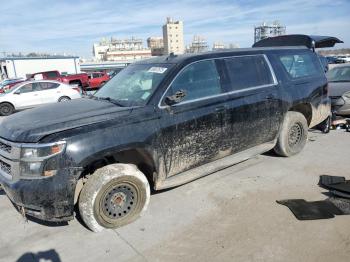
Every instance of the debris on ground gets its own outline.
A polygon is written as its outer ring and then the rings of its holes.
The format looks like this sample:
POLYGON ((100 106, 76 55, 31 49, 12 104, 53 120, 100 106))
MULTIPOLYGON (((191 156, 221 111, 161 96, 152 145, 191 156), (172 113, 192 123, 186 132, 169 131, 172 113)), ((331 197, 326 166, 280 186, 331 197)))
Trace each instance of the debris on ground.
POLYGON ((293 199, 281 200, 275 201, 279 204, 287 206, 295 216, 299 220, 307 220, 326 219, 333 218, 338 215, 350 215, 350 180, 347 180, 343 177, 323 175, 320 178, 318 186, 329 190, 329 198, 319 201, 308 202, 303 199, 293 199))

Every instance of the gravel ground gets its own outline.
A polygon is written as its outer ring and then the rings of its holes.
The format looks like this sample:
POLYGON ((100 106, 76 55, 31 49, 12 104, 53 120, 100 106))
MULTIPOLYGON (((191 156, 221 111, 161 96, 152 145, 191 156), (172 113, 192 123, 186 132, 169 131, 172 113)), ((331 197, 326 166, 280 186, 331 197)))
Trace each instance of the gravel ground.
POLYGON ((299 155, 289 158, 283 158, 265 154, 177 188, 152 195, 150 205, 144 216, 132 224, 116 230, 107 230, 99 234, 91 233, 76 220, 71 222, 66 226, 51 227, 32 222, 25 222, 15 210, 5 195, 0 193, 0 261, 37 261, 41 258, 61 259, 52 261, 274 261, 339 261, 350 261, 350 216, 339 216, 333 219, 310 221, 298 221, 286 207, 276 204, 276 199, 303 198, 310 201, 324 199, 323 190, 316 185, 321 174, 346 176, 350 180, 349 159, 350 133, 338 129, 325 136, 315 131, 309 133, 309 141, 304 151, 299 155))

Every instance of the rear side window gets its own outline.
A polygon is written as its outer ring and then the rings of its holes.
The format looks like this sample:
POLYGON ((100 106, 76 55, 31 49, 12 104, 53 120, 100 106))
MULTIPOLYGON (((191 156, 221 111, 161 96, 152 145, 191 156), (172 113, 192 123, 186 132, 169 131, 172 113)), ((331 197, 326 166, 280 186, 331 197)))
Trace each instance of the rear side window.
POLYGON ((248 88, 261 86, 274 84, 274 82, 271 71, 264 56, 260 55, 254 56, 247 56, 235 57, 224 59, 229 75, 230 80, 231 84, 233 90, 242 90, 248 88))
POLYGON ((166 96, 174 95, 178 91, 184 91, 186 95, 183 100, 184 101, 198 99, 214 95, 217 95, 221 93, 221 88, 219 75, 216 68, 215 61, 211 60, 206 60, 204 61, 197 62, 188 66, 177 76, 167 92, 166 96))
POLYGON ((290 76, 291 77, 295 79, 299 78, 315 76, 319 75, 319 67, 317 63, 318 61, 312 56, 308 54, 297 54, 295 55, 283 55, 279 57, 279 59, 290 76))
POLYGON ((42 90, 56 89, 54 88, 56 88, 60 85, 56 83, 46 82, 42 82, 40 83, 42 90))
POLYGON ((47 72, 45 73, 47 78, 57 78, 58 76, 57 72, 51 71, 53 72, 47 72))

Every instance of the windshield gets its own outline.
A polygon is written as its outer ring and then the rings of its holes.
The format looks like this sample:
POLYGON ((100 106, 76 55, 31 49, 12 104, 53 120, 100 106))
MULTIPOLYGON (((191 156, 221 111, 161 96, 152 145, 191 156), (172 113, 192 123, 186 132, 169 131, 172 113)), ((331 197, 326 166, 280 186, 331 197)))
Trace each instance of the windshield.
POLYGON ((169 64, 134 64, 130 65, 115 76, 109 81, 98 91, 94 95, 95 98, 106 99, 115 101, 122 106, 141 106, 146 104, 149 98, 156 89, 167 73, 171 65, 169 64))
POLYGON ((347 67, 336 67, 328 71, 327 76, 329 82, 346 82, 350 81, 350 66, 345 66, 347 67))

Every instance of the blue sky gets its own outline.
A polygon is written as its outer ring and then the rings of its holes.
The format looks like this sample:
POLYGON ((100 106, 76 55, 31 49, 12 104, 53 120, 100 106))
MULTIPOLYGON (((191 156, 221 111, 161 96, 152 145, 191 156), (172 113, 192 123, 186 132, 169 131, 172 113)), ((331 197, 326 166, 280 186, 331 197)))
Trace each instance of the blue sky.
POLYGON ((122 0, 29 0, 12 0, 0 3, 1 16, 0 35, 0 52, 32 52, 67 53, 82 56, 88 58, 92 56, 92 44, 104 37, 114 36, 118 38, 133 36, 143 38, 145 42, 148 36, 162 36, 161 27, 168 16, 184 21, 185 42, 190 42, 194 34, 204 36, 211 45, 215 40, 227 43, 236 43, 241 47, 250 47, 253 42, 253 28, 264 21, 269 22, 276 20, 287 26, 287 33, 295 33, 329 35, 336 36, 342 39, 346 43, 338 45, 338 47, 350 47, 350 0, 344 0, 260 0, 200 0, 151 1, 141 0, 126 1, 122 0))

